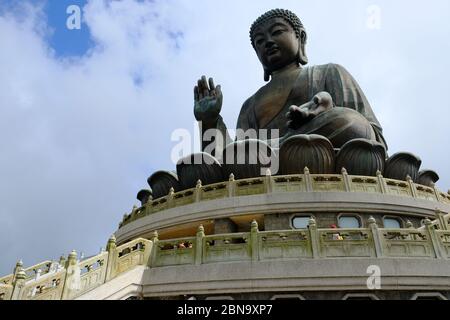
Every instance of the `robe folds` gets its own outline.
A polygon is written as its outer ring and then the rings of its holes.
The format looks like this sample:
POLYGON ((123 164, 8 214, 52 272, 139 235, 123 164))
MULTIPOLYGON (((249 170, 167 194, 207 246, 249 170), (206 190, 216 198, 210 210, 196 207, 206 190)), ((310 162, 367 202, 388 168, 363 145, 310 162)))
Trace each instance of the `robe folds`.
MULTIPOLYGON (((311 101, 316 94, 323 91, 327 92, 332 96, 335 107, 344 108, 348 108, 358 112, 362 116, 361 119, 365 119, 373 130, 374 134, 371 134, 377 141, 384 145, 387 150, 387 145, 383 136, 382 128, 361 88, 356 81, 344 67, 336 64, 327 64, 303 68, 289 90, 291 90, 285 103, 280 104, 282 107, 277 110, 272 110, 268 119, 258 119, 256 110, 257 106, 255 102, 255 94, 245 102, 240 112, 236 128, 245 130, 252 129, 258 130, 261 129, 279 129, 279 134, 281 138, 287 134, 292 134, 292 130, 288 129, 286 114, 292 105, 300 106, 311 101)), ((331 121, 332 117, 324 117, 320 115, 304 127, 313 125, 330 129, 330 123, 321 123, 321 121, 331 121)), ((226 127, 221 117, 219 117, 216 128, 221 131, 227 138, 226 127)), ((310 134, 311 133, 318 133, 314 130, 308 129, 302 130, 300 129, 298 133, 310 134)), ((339 128, 339 123, 333 123, 336 131, 345 129, 339 128)), ((340 112, 342 118, 344 113, 340 112)))

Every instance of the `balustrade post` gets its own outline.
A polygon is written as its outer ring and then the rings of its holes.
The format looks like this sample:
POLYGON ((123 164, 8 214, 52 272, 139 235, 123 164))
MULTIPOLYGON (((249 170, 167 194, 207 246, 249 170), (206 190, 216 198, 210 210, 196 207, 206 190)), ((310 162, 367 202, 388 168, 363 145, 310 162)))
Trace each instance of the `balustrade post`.
POLYGON ((234 197, 235 195, 235 190, 236 186, 234 174, 230 174, 228 184, 228 196, 230 197, 234 197))
POLYGON ((23 270, 23 261, 21 260, 19 260, 16 264, 14 268, 12 282, 14 282, 16 278, 16 276, 19 271, 23 270))
POLYGON ((116 239, 114 235, 112 235, 108 241, 106 249, 108 253, 107 264, 107 265, 105 277, 104 283, 105 282, 109 281, 115 277, 117 268, 117 258, 118 254, 117 250, 116 239))
POLYGON ((58 272, 61 268, 65 268, 66 262, 66 257, 63 255, 61 255, 59 259, 58 266, 58 272))
POLYGON ((407 175, 406 179, 411 191, 413 198, 418 198, 417 190, 414 182, 411 177, 412 176, 407 175))
POLYGON ((377 258, 383 257, 383 244, 381 239, 380 234, 376 221, 372 216, 368 220, 369 228, 372 235, 373 242, 375 249, 375 253, 377 258))
POLYGON ((386 181, 383 176, 381 172, 381 171, 378 170, 376 174, 377 176, 378 181, 380 188, 381 193, 383 194, 387 194, 388 192, 386 181))
POLYGON ((306 191, 308 192, 312 192, 313 190, 313 186, 311 177, 310 172, 308 167, 305 167, 304 170, 304 174, 306 187, 306 191))
POLYGON ((346 192, 351 192, 351 186, 349 176, 347 170, 344 168, 342 168, 341 172, 343 177, 344 187, 346 192))
POLYGON ((158 232, 155 230, 153 233, 151 240, 152 242, 152 250, 150 254, 150 257, 148 265, 149 267, 153 267, 157 264, 156 263, 158 248, 158 243, 159 241, 158 236, 158 232))
POLYGON ((431 185, 434 191, 435 196, 438 202, 441 202, 442 201, 440 193, 440 191, 434 183, 431 184, 433 185, 431 185))
POLYGON ((435 212, 436 219, 439 223, 440 229, 443 230, 448 230, 448 227, 445 221, 445 217, 444 219, 445 213, 438 209, 436 209, 435 212))
POLYGON ((251 255, 252 261, 258 261, 259 259, 259 251, 258 234, 259 230, 258 228, 258 224, 256 220, 252 220, 254 221, 251 224, 250 241, 251 255))
POLYGON ((200 225, 198 228, 196 236, 195 247, 195 265, 201 265, 203 260, 203 240, 205 236, 204 229, 203 225, 200 225))
POLYGON ((21 265, 18 264, 17 263, 16 266, 14 273, 14 280, 12 284, 13 286, 13 291, 11 296, 11 300, 22 300, 23 290, 25 286, 26 280, 26 274, 24 270, 21 265))
POLYGON ((137 213, 138 207, 135 205, 134 204, 131 212, 130 217, 129 223, 130 222, 131 222, 135 220, 136 220, 137 213))
POLYGON ((311 245, 312 255, 314 259, 320 258, 320 244, 316 221, 313 217, 309 221, 308 227, 309 233, 309 237, 311 245))
POLYGON ((168 194, 167 199, 167 207, 169 208, 173 208, 174 206, 174 197, 175 191, 173 187, 171 187, 168 194))
POLYGON ((202 187, 202 181, 199 179, 196 184, 196 187, 194 193, 195 202, 199 202, 201 201, 202 187))
POLYGON ((264 179, 265 189, 267 194, 271 194, 273 191, 273 183, 274 183, 271 171, 272 170, 268 169, 266 171, 266 175, 264 179))
POLYGON ((81 272, 78 262, 77 252, 74 249, 69 255, 66 264, 66 273, 65 277, 63 290, 62 295, 62 300, 70 300, 80 288, 81 284, 80 278, 81 272))
POLYGON ((441 242, 431 221, 428 218, 424 220, 425 229, 427 232, 428 236, 431 241, 435 254, 435 257, 439 259, 443 259, 444 256, 442 252, 443 252, 441 245, 441 242))

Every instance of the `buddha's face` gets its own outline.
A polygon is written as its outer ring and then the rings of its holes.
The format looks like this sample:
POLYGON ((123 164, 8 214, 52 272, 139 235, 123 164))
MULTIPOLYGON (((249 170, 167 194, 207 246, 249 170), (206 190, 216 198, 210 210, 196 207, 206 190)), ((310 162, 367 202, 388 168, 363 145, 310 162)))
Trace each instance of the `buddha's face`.
POLYGON ((297 61, 299 50, 299 40, 292 26, 284 18, 273 18, 256 28, 254 32, 254 46, 259 59, 265 68, 272 71, 275 71, 297 61))

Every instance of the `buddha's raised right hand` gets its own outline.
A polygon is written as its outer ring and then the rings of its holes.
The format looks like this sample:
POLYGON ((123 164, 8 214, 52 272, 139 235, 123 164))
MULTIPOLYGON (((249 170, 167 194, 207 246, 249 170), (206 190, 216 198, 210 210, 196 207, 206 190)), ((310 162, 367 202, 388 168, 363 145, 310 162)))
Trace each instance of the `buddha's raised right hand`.
POLYGON ((223 97, 221 90, 221 85, 215 86, 212 77, 207 81, 206 77, 202 76, 197 85, 194 89, 194 114, 197 121, 202 121, 204 126, 209 127, 214 127, 217 122, 222 107, 223 97))

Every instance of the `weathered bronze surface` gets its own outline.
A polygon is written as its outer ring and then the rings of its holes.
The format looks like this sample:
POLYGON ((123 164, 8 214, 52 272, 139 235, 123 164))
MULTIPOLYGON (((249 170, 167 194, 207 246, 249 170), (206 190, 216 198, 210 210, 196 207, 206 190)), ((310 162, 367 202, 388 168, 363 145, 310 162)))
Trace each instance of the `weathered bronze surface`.
MULTIPOLYGON (((221 86, 215 84, 213 79, 202 76, 194 88, 194 114, 201 128, 202 153, 191 155, 180 160, 177 165, 177 173, 160 171, 149 178, 153 198, 157 199, 166 195, 170 192, 192 188, 200 184, 211 184, 229 179, 241 179, 257 177, 266 174, 287 174, 302 173, 307 166, 312 174, 322 174, 346 172, 353 175, 374 176, 380 173, 391 179, 405 180, 409 177, 431 187, 439 178, 436 173, 429 171, 419 172, 421 164, 420 158, 409 153, 399 153, 388 158, 387 147, 382 128, 359 85, 346 69, 336 64, 329 64, 305 67, 308 62, 306 51, 307 34, 301 20, 289 10, 275 9, 264 14, 253 23, 250 30, 251 43, 263 68, 266 84, 243 103, 237 123, 237 138, 233 141, 230 137, 226 126, 220 114, 222 109, 223 95, 221 86), (203 161, 192 161, 201 155, 203 161)), ((138 199, 145 203, 150 196, 148 191, 139 192, 138 199)))
MULTIPOLYGON (((351 140, 361 138, 379 142, 386 147, 382 132, 382 128, 364 94, 354 78, 341 66, 334 64, 306 67, 301 67, 308 62, 305 48, 307 40, 307 35, 304 27, 296 15, 288 10, 276 9, 268 12, 257 19, 251 28, 250 35, 253 46, 264 70, 265 80, 269 82, 261 88, 244 103, 237 122, 237 129, 280 129, 281 142, 295 134, 314 134, 321 135, 329 139, 335 148, 339 148, 351 140)), ((211 129, 218 129, 224 136, 229 138, 226 132, 226 127, 220 115, 223 98, 221 87, 215 85, 213 79, 203 76, 198 82, 194 89, 195 102, 194 113, 197 120, 202 122, 202 132, 211 129)), ((217 146, 216 153, 220 153, 224 146, 217 146)))
POLYGON ((422 161, 419 157, 411 153, 405 152, 393 154, 386 162, 385 177, 387 178, 399 180, 405 180, 408 175, 414 182, 417 182, 422 161))
POLYGON ((335 152, 331 143, 327 138, 317 135, 297 135, 291 137, 282 143, 280 150, 280 169, 282 175, 299 174, 303 174, 306 166, 312 174, 331 174, 335 172, 335 152))
POLYGON ((384 172, 386 157, 386 150, 380 143, 364 139, 355 139, 348 142, 342 147, 337 156, 336 165, 336 172, 340 172, 344 167, 350 175, 371 176, 375 176, 379 172, 383 174, 384 172))
POLYGON ((169 171, 158 171, 151 175, 147 180, 148 183, 152 190, 153 198, 157 199, 168 195, 172 187, 174 192, 179 192, 182 188, 176 173, 169 171))
POLYGON ((223 173, 221 165, 214 157, 206 153, 197 153, 199 154, 194 154, 179 160, 177 167, 177 173, 182 189, 188 189, 196 187, 199 180, 202 184, 207 185, 224 181, 223 173))

